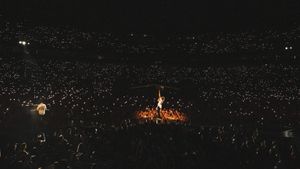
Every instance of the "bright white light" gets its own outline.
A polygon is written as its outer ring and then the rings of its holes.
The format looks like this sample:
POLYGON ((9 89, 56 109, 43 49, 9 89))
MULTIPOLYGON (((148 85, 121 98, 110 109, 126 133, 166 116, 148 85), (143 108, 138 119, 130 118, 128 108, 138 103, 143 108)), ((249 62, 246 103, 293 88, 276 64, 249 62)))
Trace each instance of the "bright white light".
POLYGON ((285 50, 288 50, 288 47, 285 47, 285 50))
POLYGON ((40 103, 37 107, 36 109, 38 114, 42 116, 45 115, 45 111, 47 110, 47 106, 43 103, 40 103))
POLYGON ((26 46, 24 45, 29 45, 31 43, 24 41, 19 41, 18 43, 21 45, 26 46))

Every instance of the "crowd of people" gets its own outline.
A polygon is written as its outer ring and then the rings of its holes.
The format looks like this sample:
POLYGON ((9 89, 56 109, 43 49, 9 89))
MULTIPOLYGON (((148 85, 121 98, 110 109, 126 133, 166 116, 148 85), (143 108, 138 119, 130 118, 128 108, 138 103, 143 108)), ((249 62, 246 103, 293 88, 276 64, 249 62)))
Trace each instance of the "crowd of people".
POLYGON ((24 68, 27 63, 20 62, 18 57, 9 56, 1 59, 1 128, 8 137, 2 141, 1 154, 1 165, 12 167, 42 168, 50 166, 76 168, 147 168, 151 167, 162 168, 170 167, 175 168, 207 166, 217 168, 222 166, 244 168, 295 168, 299 160, 296 142, 291 139, 282 140, 279 133, 286 128, 295 128, 299 123, 299 67, 295 65, 272 64, 255 66, 251 65, 221 66, 180 66, 156 64, 138 65, 103 63, 86 63, 53 59, 37 59, 36 69, 40 69, 43 73, 28 77, 24 76, 24 68), (157 125, 152 123, 142 123, 135 118, 138 111, 156 107, 156 91, 147 88, 136 90, 129 87, 147 84, 152 82, 178 87, 178 90, 165 90, 161 92, 166 98, 164 107, 187 113, 189 121, 185 123, 157 125), (49 109, 40 121, 32 111, 34 105, 41 102, 45 103, 49 109), (270 137, 271 130, 278 132, 275 136, 270 137), (266 159, 263 166, 260 162, 261 158, 266 159), (214 160, 222 160, 214 164, 214 160), (11 136, 10 131, 16 132, 11 136))
POLYGON ((13 43, 20 40, 24 40, 29 42, 33 45, 43 48, 47 48, 69 50, 92 50, 96 51, 100 54, 105 56, 109 55, 111 57, 115 56, 138 57, 152 56, 153 57, 158 55, 163 56, 173 55, 173 57, 190 56, 203 57, 210 54, 217 55, 231 54, 254 53, 259 52, 260 54, 265 53, 282 51, 287 50, 291 51, 295 50, 296 42, 299 38, 298 34, 300 27, 296 24, 291 28, 282 30, 270 29, 261 31, 247 30, 239 32, 233 32, 186 34, 164 35, 164 36, 148 34, 137 34, 131 33, 127 34, 105 33, 101 33, 85 31, 71 27, 65 26, 60 27, 35 25, 28 22, 11 22, 5 19, 1 21, 0 34, 0 40, 4 42, 13 43))
MULTIPOLYGON (((58 56, 47 57, 37 53, 30 53, 30 48, 23 53, 10 46, 0 48, 0 163, 0 169, 47 169, 68 168, 72 169, 125 168, 195 168, 284 169, 298 169, 300 165, 299 152, 299 137, 294 133, 299 127, 300 94, 299 79, 300 69, 299 65, 282 63, 252 64, 226 64, 222 65, 202 64, 170 64, 159 62, 144 64, 121 62, 116 63, 81 61, 75 58, 63 59, 58 56), (137 112, 156 108, 157 92, 155 88, 140 87, 148 84, 158 84, 172 87, 161 90, 161 94, 165 97, 163 107, 186 114, 187 122, 158 123, 154 121, 140 121, 137 117, 137 112), (38 115, 35 110, 38 103, 43 103, 48 107, 44 116, 38 115), (284 130, 289 130, 292 134, 282 135, 284 130)), ((87 32, 80 32, 70 28, 58 28, 41 26, 27 27, 21 24, 12 24, 2 20, 4 26, 0 28, 0 38, 2 43, 25 39, 34 44, 37 49, 44 47, 50 50, 59 48, 71 50, 83 49, 93 45, 102 50, 108 49, 123 54, 128 52, 136 55, 164 53, 176 46, 178 54, 190 54, 195 51, 204 54, 237 53, 245 51, 256 51, 274 50, 281 43, 291 43, 299 37, 295 32, 298 28, 287 33, 283 32, 242 33, 192 36, 167 38, 168 41, 157 42, 153 37, 145 34, 139 38, 134 34, 121 38, 112 35, 87 32)), ((290 50, 291 44, 281 44, 290 50)))

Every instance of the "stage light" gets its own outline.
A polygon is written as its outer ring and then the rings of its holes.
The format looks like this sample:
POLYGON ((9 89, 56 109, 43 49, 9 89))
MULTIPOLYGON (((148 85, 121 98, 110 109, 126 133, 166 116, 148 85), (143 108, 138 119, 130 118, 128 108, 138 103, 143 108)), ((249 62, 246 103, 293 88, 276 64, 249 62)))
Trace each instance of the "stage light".
MULTIPOLYGON (((185 114, 174 109, 163 109, 162 111, 161 109, 160 115, 159 115, 161 119, 162 120, 166 122, 169 121, 177 121, 186 122, 187 120, 187 116, 185 114)), ((157 110, 153 108, 150 109, 142 110, 137 112, 136 115, 137 115, 137 119, 142 120, 150 120, 150 121, 159 119, 157 118, 158 114, 157 110)))
POLYGON ((39 115, 44 116, 45 114, 45 112, 47 109, 46 105, 44 103, 40 103, 37 107, 36 109, 38 114, 39 115))
POLYGON ((29 43, 30 42, 22 41, 17 42, 21 45, 25 46, 31 44, 29 43))

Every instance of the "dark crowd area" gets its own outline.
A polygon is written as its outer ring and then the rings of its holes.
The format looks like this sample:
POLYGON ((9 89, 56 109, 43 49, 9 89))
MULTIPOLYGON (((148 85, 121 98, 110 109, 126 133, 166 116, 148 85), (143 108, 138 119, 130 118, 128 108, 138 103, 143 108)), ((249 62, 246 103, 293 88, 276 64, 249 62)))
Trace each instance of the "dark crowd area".
POLYGON ((0 31, 0 169, 120 169, 124 168, 135 169, 181 169, 185 168, 224 169, 300 169, 300 140, 299 136, 300 106, 299 26, 296 24, 291 28, 284 30, 250 30, 238 32, 179 34, 169 35, 162 37, 149 34, 131 33, 125 34, 86 32, 67 27, 57 27, 34 25, 24 22, 13 22, 1 20, 0 31), (165 98, 164 108, 170 108, 185 113, 188 118, 188 122, 171 122, 141 121, 136 118, 135 112, 156 106, 157 90, 145 88, 134 89, 134 87, 149 84, 157 84, 171 86, 177 89, 165 89, 161 91, 165 98), (42 116, 35 113, 35 106, 41 102, 47 105, 46 115, 42 116))
POLYGON ((300 27, 297 21, 285 28, 277 29, 270 27, 263 29, 246 29, 238 31, 230 32, 185 33, 158 34, 138 33, 130 33, 92 32, 84 31, 76 27, 64 26, 56 26, 38 25, 28 21, 13 22, 0 16, 0 31, 0 39, 2 43, 13 45, 18 41, 28 41, 31 45, 38 49, 69 50, 78 52, 82 51, 97 55, 102 59, 112 59, 119 60, 120 58, 124 60, 137 59, 145 59, 165 60, 170 62, 173 60, 180 60, 184 57, 186 61, 192 60, 213 61, 219 60, 223 62, 230 61, 246 60, 250 58, 255 61, 268 60, 279 60, 298 59, 295 53, 300 51, 296 47, 299 43, 299 35, 300 27))

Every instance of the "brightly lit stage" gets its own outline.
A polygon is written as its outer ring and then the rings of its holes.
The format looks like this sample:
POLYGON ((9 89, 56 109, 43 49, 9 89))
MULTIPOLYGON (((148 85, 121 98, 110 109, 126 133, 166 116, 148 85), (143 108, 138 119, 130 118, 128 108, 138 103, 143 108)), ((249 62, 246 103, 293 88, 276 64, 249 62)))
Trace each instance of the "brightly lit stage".
POLYGON ((135 114, 136 118, 140 121, 158 121, 158 120, 162 122, 186 122, 188 119, 186 115, 187 114, 180 111, 178 111, 180 110, 175 108, 178 106, 173 106, 172 108, 167 106, 165 108, 165 99, 167 103, 168 97, 167 98, 164 96, 165 92, 162 92, 166 90, 166 89, 171 90, 178 90, 178 88, 156 84, 150 84, 146 85, 133 87, 130 89, 148 89, 153 88, 156 90, 157 96, 154 97, 158 98, 156 100, 157 104, 156 109, 154 106, 150 108, 140 109, 135 112, 135 114))
POLYGON ((166 108, 162 109, 159 113, 155 108, 149 108, 144 110, 138 111, 136 113, 136 118, 141 121, 157 121, 158 119, 162 121, 163 122, 186 122, 188 119, 185 113, 183 113, 175 109, 170 108, 166 108))

